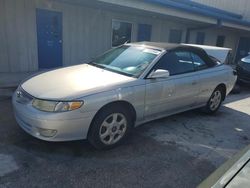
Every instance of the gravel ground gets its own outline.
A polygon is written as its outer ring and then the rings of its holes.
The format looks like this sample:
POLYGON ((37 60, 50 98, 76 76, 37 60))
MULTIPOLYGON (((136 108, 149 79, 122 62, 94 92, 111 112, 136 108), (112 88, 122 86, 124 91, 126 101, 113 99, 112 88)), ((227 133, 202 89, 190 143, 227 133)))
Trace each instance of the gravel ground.
POLYGON ((30 136, 20 129, 14 119, 10 100, 0 100, 0 188, 30 187, 57 187, 61 188, 66 187, 117 187, 121 188, 126 187, 165 187, 195 187, 211 173, 234 154, 246 146, 250 144, 250 89, 246 88, 241 94, 234 95, 230 95, 225 102, 223 106, 217 114, 213 116, 206 115, 196 110, 183 113, 148 123, 137 128, 123 145, 117 148, 107 151, 96 151, 85 141, 64 142, 58 143, 52 143, 41 141, 30 136))

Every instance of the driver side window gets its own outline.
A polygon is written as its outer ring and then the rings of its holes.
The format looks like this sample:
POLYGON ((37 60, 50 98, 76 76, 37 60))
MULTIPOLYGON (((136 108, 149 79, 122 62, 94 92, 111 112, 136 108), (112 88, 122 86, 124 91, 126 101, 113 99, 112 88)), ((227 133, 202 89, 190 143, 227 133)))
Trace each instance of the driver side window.
POLYGON ((168 70, 170 74, 170 76, 172 75, 176 75, 191 72, 195 71, 194 70, 194 66, 190 52, 182 51, 178 51, 174 52, 169 52, 162 57, 155 66, 154 69, 155 70, 159 69, 168 70))

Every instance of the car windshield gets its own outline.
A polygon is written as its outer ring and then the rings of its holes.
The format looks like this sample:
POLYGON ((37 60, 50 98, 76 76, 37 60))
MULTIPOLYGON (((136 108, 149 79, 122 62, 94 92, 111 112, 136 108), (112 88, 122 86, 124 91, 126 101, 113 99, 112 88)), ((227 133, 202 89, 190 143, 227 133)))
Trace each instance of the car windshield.
POLYGON ((133 77, 139 77, 148 66, 161 52, 161 51, 154 49, 147 48, 140 46, 135 46, 123 45, 123 46, 116 48, 113 49, 109 51, 101 56, 97 58, 89 64, 111 71, 119 73, 125 75, 133 77))

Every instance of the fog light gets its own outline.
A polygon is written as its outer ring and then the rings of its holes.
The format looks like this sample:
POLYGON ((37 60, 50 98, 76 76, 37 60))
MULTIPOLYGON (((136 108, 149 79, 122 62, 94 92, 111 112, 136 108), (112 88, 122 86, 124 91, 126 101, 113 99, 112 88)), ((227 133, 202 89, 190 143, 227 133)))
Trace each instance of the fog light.
POLYGON ((55 130, 45 129, 37 128, 39 135, 40 135, 44 137, 52 137, 56 135, 57 131, 55 130))

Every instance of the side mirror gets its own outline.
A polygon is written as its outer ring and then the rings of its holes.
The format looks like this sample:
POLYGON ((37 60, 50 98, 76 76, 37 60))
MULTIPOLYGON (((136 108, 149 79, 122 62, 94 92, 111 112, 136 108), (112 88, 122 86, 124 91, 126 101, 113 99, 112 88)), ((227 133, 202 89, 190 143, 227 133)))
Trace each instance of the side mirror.
POLYGON ((151 72, 151 74, 147 77, 152 79, 161 78, 167 78, 171 75, 170 74, 168 70, 158 69, 155 71, 151 72))

